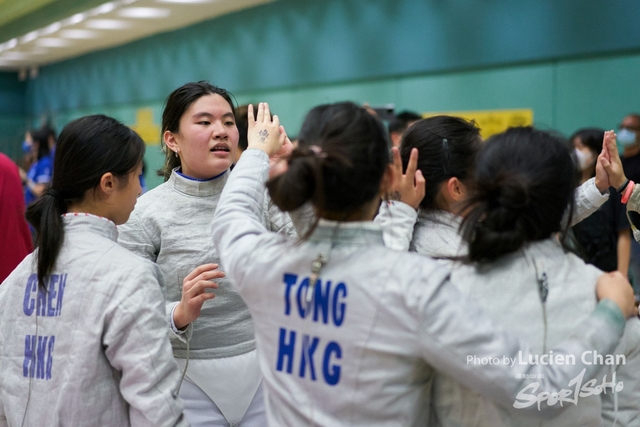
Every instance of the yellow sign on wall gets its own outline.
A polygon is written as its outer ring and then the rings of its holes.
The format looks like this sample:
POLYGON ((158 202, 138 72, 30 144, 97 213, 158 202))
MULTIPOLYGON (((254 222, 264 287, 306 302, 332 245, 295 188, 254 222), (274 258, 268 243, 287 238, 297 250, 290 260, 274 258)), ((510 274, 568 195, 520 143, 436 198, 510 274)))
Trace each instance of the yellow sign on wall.
POLYGON ((491 136, 502 132, 506 130, 510 127, 525 126, 529 126, 533 125, 533 109, 513 109, 511 110, 489 110, 467 111, 429 113, 423 113, 424 118, 440 115, 447 115, 460 117, 469 120, 474 120, 480 129, 482 138, 486 139, 491 136))
POLYGON ((153 110, 150 108, 141 108, 136 111, 136 122, 130 127, 135 131, 136 131, 147 145, 159 145, 160 141, 160 126, 153 121, 153 110))

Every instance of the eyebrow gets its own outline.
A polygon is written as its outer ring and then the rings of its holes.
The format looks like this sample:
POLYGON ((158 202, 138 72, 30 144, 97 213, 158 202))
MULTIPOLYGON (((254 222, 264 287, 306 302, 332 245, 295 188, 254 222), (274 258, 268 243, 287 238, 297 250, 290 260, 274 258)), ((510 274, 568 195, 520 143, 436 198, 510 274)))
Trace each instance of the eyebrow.
MULTIPOLYGON (((196 118, 200 118, 204 117, 209 118, 213 118, 213 115, 207 112, 200 112, 195 114, 191 117, 196 118)), ((235 114, 234 116, 233 112, 229 112, 222 115, 223 118, 230 117, 235 118, 235 114)))

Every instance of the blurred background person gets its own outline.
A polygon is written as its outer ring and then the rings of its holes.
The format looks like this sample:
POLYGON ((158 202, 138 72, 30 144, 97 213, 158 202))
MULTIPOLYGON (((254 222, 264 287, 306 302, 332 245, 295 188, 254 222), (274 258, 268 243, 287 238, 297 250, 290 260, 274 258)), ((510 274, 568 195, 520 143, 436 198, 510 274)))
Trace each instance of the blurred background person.
POLYGON ((50 155, 49 134, 46 129, 41 129, 32 133, 32 143, 31 147, 32 154, 35 160, 31 165, 24 181, 24 194, 26 206, 42 195, 46 190, 47 186, 51 180, 53 173, 52 160, 50 155))
POLYGON ((399 147, 403 135, 406 130, 418 121, 422 119, 422 116, 420 114, 410 111, 405 110, 397 114, 394 119, 389 122, 388 129, 390 138, 393 146, 395 147, 399 147))
POLYGON ((47 144, 49 148, 50 156, 52 160, 52 166, 55 152, 55 148, 57 140, 56 135, 55 129, 48 124, 44 124, 38 131, 46 135, 47 140, 47 144))
MULTIPOLYGON (((594 265, 600 269, 607 272, 618 270, 627 278, 628 274, 631 246, 631 237, 630 226, 627 220, 625 206, 620 202, 621 196, 615 189, 610 188, 610 197, 596 212, 571 228, 577 242, 577 251, 586 262, 594 265)), ((587 128, 576 131, 569 139, 574 150, 579 176, 580 185, 596 175, 596 160, 603 147, 604 130, 596 128, 587 128)))
POLYGON ((25 182, 27 178, 27 172, 36 159, 32 149, 33 141, 31 134, 31 131, 25 131, 24 139, 21 145, 22 151, 22 155, 18 163, 20 177, 22 181, 25 182))

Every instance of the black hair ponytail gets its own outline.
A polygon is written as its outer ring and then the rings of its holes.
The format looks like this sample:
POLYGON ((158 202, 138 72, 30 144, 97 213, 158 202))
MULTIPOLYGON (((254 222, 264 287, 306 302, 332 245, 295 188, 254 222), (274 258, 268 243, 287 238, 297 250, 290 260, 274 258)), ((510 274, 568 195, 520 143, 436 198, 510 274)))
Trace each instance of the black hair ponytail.
POLYGON ((58 257, 63 242, 64 232, 62 216, 66 211, 65 203, 57 197, 55 191, 48 190, 34 202, 30 204, 26 212, 26 218, 32 225, 37 232, 36 236, 37 258, 37 267, 38 285, 44 290, 44 278, 50 274, 54 264, 58 257))
POLYGON ((44 280, 53 270, 64 240, 64 231, 62 215, 68 212, 69 205, 83 200, 87 191, 96 187, 105 173, 110 172, 118 178, 125 176, 135 169, 142 161, 145 149, 144 142, 134 131, 112 118, 102 115, 81 117, 69 123, 61 132, 56 150, 54 162, 54 173, 50 188, 27 208, 26 218, 36 231, 37 263, 38 286, 45 290, 44 280))
POLYGON ((478 156, 474 177, 472 196, 468 202, 470 211, 462 225, 462 235, 469 245, 469 260, 473 262, 489 262, 521 248, 525 243, 548 238, 562 229, 562 220, 566 211, 572 211, 575 176, 573 172, 573 163, 566 142, 554 135, 528 127, 513 128, 489 139, 478 156))
POLYGON ((318 200, 322 206, 323 193, 322 184, 322 161, 310 148, 302 147, 293 151, 288 160, 288 171, 270 180, 267 184, 267 188, 272 199, 278 208, 285 212, 294 210, 300 207, 312 199, 318 200))
POLYGON ((267 187, 272 200, 282 211, 288 211, 298 208, 308 201, 312 202, 319 216, 331 216, 346 217, 357 212, 379 192, 383 173, 390 160, 387 133, 382 123, 363 108, 351 102, 344 102, 318 106, 310 111, 303 125, 305 131, 300 134, 300 147, 292 152, 288 161, 288 170, 283 174, 269 181, 267 187))

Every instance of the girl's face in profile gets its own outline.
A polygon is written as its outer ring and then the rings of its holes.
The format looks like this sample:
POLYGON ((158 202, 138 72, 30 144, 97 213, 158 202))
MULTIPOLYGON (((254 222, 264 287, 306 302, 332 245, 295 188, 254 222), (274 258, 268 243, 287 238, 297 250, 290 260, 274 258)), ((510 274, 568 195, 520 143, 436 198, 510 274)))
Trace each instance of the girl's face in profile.
POLYGON ((109 219, 113 221, 116 225, 120 225, 126 223, 137 202, 137 198, 141 195, 142 191, 140 183, 140 176, 142 173, 142 161, 134 170, 117 180, 117 184, 114 190, 112 204, 114 209, 109 219))
POLYGON ((182 166, 182 173, 188 176, 199 179, 208 179, 220 174, 229 168, 235 159, 239 136, 232 107, 223 97, 217 94, 210 94, 201 97, 192 104, 181 117, 179 131, 175 133, 165 132, 165 141, 169 138, 173 138, 179 154, 182 166))

